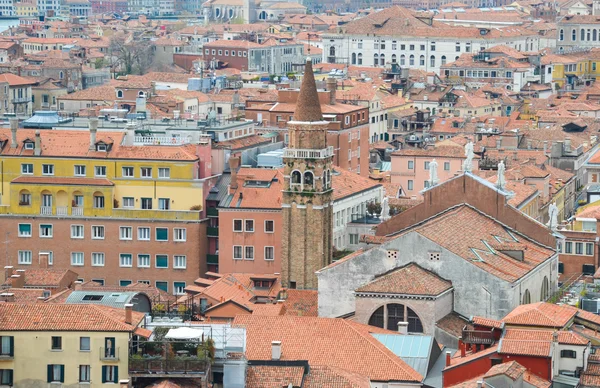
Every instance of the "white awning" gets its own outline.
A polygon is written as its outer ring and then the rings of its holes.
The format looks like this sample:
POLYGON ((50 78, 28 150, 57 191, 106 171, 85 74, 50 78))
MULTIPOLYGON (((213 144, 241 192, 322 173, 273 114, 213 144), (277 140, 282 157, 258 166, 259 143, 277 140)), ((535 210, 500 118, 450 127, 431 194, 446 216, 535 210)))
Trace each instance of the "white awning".
POLYGON ((202 339, 203 335, 203 330, 186 327, 180 327, 178 328, 170 329, 164 338, 171 339, 202 339))

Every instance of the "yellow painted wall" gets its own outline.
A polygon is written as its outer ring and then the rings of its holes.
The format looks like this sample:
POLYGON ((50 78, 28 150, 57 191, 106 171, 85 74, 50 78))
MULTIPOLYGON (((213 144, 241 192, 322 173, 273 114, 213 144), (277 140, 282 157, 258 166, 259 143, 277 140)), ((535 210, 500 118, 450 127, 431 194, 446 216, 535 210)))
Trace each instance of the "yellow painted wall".
POLYGON ((0 369, 13 369, 13 382, 15 387, 42 388, 47 388, 47 365, 52 364, 64 365, 64 386, 79 386, 78 377, 79 365, 91 365, 91 386, 115 386, 115 384, 102 384, 102 365, 118 366, 119 379, 128 379, 128 350, 129 332, 42 332, 16 331, 8 332, 0 331, 0 336, 14 336, 14 360, 0 360, 0 369), (100 361, 101 348, 104 348, 106 336, 115 338, 114 348, 118 350, 118 360, 112 361, 100 361), (51 336, 62 336, 62 351, 51 350, 51 336), (79 345, 81 336, 90 337, 90 351, 79 351, 79 345))

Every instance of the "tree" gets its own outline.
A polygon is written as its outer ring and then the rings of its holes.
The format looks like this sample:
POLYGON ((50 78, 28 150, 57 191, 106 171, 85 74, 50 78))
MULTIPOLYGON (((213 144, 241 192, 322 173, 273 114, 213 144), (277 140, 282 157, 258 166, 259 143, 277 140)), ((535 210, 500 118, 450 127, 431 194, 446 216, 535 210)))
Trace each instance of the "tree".
POLYGON ((367 210, 371 215, 380 214, 381 214, 382 208, 380 203, 376 202, 371 202, 367 204, 367 210))
POLYGON ((109 48, 109 61, 114 73, 118 72, 125 74, 144 74, 149 68, 152 63, 153 57, 153 49, 149 42, 145 44, 141 42, 135 42, 131 36, 127 37, 120 35, 116 35, 111 38, 109 48))

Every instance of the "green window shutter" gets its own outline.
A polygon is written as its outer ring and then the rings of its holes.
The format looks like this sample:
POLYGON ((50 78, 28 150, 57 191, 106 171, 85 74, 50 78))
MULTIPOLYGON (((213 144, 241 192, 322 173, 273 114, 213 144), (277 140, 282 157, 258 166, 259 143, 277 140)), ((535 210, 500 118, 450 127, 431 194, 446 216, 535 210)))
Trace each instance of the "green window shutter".
POLYGON ((160 289, 166 292, 168 292, 168 284, 167 282, 157 281, 156 284, 156 288, 160 289))
POLYGON ((60 365, 60 374, 61 374, 60 378, 60 382, 63 382, 64 383, 65 374, 64 371, 65 368, 64 365, 60 365))
POLYGON ((31 224, 19 224, 19 234, 23 235, 27 234, 31 234, 31 224))
POLYGON ((12 370, 7 370, 8 375, 8 379, 9 385, 13 386, 13 370, 11 369, 12 370))
POLYGON ((164 255, 157 255, 156 258, 156 267, 159 268, 167 268, 168 266, 168 256, 164 255))
POLYGON ((102 366, 102 383, 106 383, 107 367, 108 366, 102 366))
POLYGON ((115 366, 114 369, 114 378, 113 382, 115 383, 118 383, 119 382, 118 371, 118 366, 115 366))
POLYGON ((167 241, 168 239, 168 229, 166 228, 156 228, 156 240, 159 241, 167 241))
POLYGON ((52 377, 53 365, 47 365, 47 381, 48 383, 52 382, 52 377))
POLYGON ((13 357, 14 355, 14 338, 15 337, 11 336, 9 338, 9 356, 13 357))

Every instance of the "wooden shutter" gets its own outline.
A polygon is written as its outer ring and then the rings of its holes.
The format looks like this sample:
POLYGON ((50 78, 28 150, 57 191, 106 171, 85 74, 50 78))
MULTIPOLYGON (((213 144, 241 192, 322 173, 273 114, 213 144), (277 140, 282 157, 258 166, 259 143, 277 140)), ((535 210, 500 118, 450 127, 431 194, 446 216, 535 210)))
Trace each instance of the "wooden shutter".
POLYGON ((9 356, 13 357, 14 355, 14 336, 10 336, 9 339, 9 356))
POLYGON ((107 366, 102 366, 102 383, 106 383, 107 366))
POLYGON ((65 383, 64 382, 65 375, 64 370, 65 369, 64 365, 60 365, 60 374, 61 372, 60 381, 61 383, 65 383))
POLYGON ((117 384, 119 382, 118 371, 118 366, 114 366, 114 372, 113 383, 117 384))
POLYGON ((52 375, 53 369, 52 371, 53 365, 47 365, 47 381, 48 383, 52 382, 52 375))

